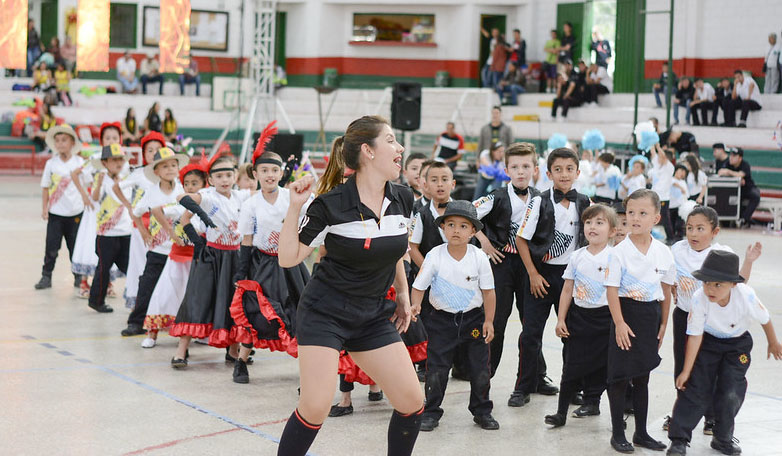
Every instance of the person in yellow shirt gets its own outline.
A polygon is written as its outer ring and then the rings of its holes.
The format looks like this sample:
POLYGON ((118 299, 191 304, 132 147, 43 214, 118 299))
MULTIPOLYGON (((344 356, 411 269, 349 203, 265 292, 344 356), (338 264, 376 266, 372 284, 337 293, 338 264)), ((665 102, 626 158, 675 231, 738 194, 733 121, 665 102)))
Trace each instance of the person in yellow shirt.
POLYGON ((55 84, 57 93, 58 101, 66 106, 71 106, 72 102, 69 91, 71 75, 66 69, 64 63, 58 63, 54 76, 55 84))
POLYGON ((172 113, 171 109, 166 109, 163 124, 162 132, 164 136, 168 142, 175 143, 177 135, 178 129, 177 123, 172 113))
POLYGON ((33 77, 34 83, 33 90, 37 92, 44 92, 48 90, 51 86, 52 75, 45 62, 40 62, 38 66, 33 73, 33 77))

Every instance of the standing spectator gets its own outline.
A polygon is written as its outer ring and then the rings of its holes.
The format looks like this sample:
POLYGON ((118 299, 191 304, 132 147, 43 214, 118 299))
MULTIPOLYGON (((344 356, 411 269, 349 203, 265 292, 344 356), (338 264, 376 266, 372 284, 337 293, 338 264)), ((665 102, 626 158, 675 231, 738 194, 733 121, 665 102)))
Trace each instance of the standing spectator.
POLYGON ((778 87, 780 80, 780 64, 782 60, 780 56, 781 51, 780 46, 777 42, 777 37, 776 33, 771 33, 768 37, 769 46, 765 58, 763 66, 763 73, 765 73, 765 80, 764 93, 769 94, 773 94, 777 92, 778 87))
POLYGON ((495 90, 505 71, 508 58, 508 54, 506 44, 503 36, 501 34, 498 38, 497 44, 492 52, 492 63, 490 69, 490 79, 491 85, 489 86, 495 89, 495 90))
POLYGON ((679 107, 683 107, 686 109, 685 120, 687 125, 690 125, 690 117, 691 115, 690 104, 694 97, 695 89, 691 83, 690 79, 685 77, 679 82, 677 90, 674 96, 674 125, 679 124, 679 107))
POLYGON ((504 94, 508 92, 510 93, 510 105, 518 105, 518 94, 525 92, 524 84, 525 78, 521 70, 515 61, 509 61, 508 70, 496 86, 496 91, 501 101, 502 101, 504 94))
POLYGON ((139 80, 136 76, 136 62, 130 55, 129 51, 127 49, 122 56, 118 59, 116 65, 117 77, 122 86, 124 93, 137 93, 139 80))
POLYGON ((576 46, 576 39, 573 34, 573 28, 571 22, 565 22, 563 26, 563 35, 561 39, 561 44, 559 51, 558 61, 563 66, 567 61, 573 62, 573 51, 576 46))
POLYGON ((726 167, 727 167, 729 161, 729 157, 726 152, 725 147, 723 143, 714 143, 713 146, 713 155, 715 163, 715 167, 714 171, 717 172, 726 167))
POLYGON ((186 84, 191 84, 195 83, 196 87, 196 96, 200 96, 200 82, 201 80, 199 72, 198 65, 196 61, 192 56, 188 56, 189 61, 189 65, 185 72, 179 76, 180 95, 184 95, 184 88, 186 84))
POLYGON ((544 45, 544 50, 546 56, 542 64, 542 68, 545 80, 546 80, 546 93, 555 93, 556 91, 558 75, 557 73, 558 51, 561 45, 558 35, 557 30, 553 29, 550 32, 550 38, 544 45))
MULTIPOLYGON (((726 102, 730 99, 732 95, 733 85, 729 78, 726 77, 721 79, 715 91, 715 97, 714 112, 712 118, 712 125, 714 126, 718 125, 717 120, 718 112, 721 107, 723 111, 724 116, 726 102)), ((725 122, 721 125, 725 126, 725 122)))
POLYGON ((491 113, 491 122, 483 126, 480 131, 478 149, 479 153, 485 150, 490 149, 493 144, 499 141, 505 144, 511 144, 513 141, 512 131, 510 127, 502 122, 502 114, 500 106, 493 106, 491 113))
MULTIPOLYGON (((655 98, 657 107, 662 108, 662 102, 660 96, 662 92, 667 100, 668 95, 667 84, 668 74, 669 68, 667 62, 663 62, 662 67, 662 71, 660 76, 658 80, 653 86, 653 91, 655 98)), ((672 76, 673 80, 672 87, 677 87, 677 76, 672 71, 672 76)))
POLYGON ((593 28, 592 35, 591 50, 596 52, 595 62, 598 67, 606 68, 607 69, 612 57, 612 50, 609 41, 605 39, 599 30, 596 26, 593 28))
POLYGON ((141 61, 140 72, 140 81, 142 85, 142 93, 147 94, 147 83, 158 82, 159 84, 159 95, 163 95, 163 90, 164 80, 162 75, 159 70, 160 66, 155 54, 151 53, 148 53, 145 59, 141 61))
POLYGON ((742 204, 741 217, 743 226, 749 226, 751 223, 752 216, 760 201, 761 196, 760 191, 753 181, 751 174, 751 168, 749 163, 743 159, 743 148, 735 148, 730 150, 730 154, 728 163, 726 167, 719 170, 718 174, 721 176, 729 176, 741 178, 741 194, 742 204))
POLYGON ((516 63, 517 69, 522 70, 527 67, 526 58, 526 41, 522 38, 520 29, 513 29, 513 41, 511 44, 511 61, 516 63))
POLYGON ((177 123, 170 108, 165 109, 165 114, 162 126, 162 132, 165 138, 168 142, 174 143, 176 140, 178 129, 177 123))
POLYGON ((586 80, 586 67, 583 61, 579 61, 579 66, 580 72, 574 70, 571 63, 565 63, 565 74, 566 78, 559 86, 557 96, 553 101, 551 115, 553 119, 556 119, 557 108, 561 106, 562 120, 566 119, 568 111, 570 107, 577 107, 581 105, 584 99, 586 80))
POLYGON ((606 67, 600 65, 596 63, 589 66, 586 82, 586 99, 587 103, 597 104, 598 99, 598 95, 609 94, 613 88, 612 80, 609 76, 606 67))
POLYGON ((77 58, 76 50, 77 50, 75 45, 68 34, 65 38, 65 43, 61 46, 60 51, 61 57, 66 69, 69 73, 74 74, 76 66, 76 56, 77 58))
POLYGON ((455 123, 449 121, 446 125, 446 131, 441 134, 436 141, 433 150, 432 158, 444 162, 453 171, 456 167, 458 162, 464 154, 464 141, 462 136, 455 132, 455 123))
POLYGON ((737 109, 741 109, 741 117, 738 127, 742 128, 746 128, 746 122, 749 111, 762 110, 761 99, 761 95, 758 87, 752 76, 745 76, 742 70, 736 70, 734 73, 734 85, 731 98, 727 100, 724 108, 726 126, 732 127, 736 126, 735 121, 735 113, 737 109))
POLYGON ((483 87, 493 87, 491 79, 491 68, 493 61, 493 53, 495 48, 499 41, 500 33, 498 28, 492 28, 490 34, 481 26, 481 33, 485 38, 490 39, 489 46, 489 51, 487 59, 481 71, 483 87))
POLYGON ((60 44, 59 40, 56 36, 51 38, 49 46, 46 48, 46 52, 50 53, 53 56, 55 64, 62 62, 62 57, 60 49, 60 44))
MULTIPOLYGON (((692 114, 693 125, 697 126, 702 125, 698 115, 698 110, 700 110, 702 115, 702 122, 704 126, 708 124, 708 113, 709 109, 714 109, 716 97, 713 86, 708 82, 704 82, 702 78, 697 78, 695 81, 695 92, 693 100, 690 103, 690 110, 692 114)), ((716 117, 716 114, 712 117, 716 117)))
POLYGON ((152 131, 160 133, 162 130, 162 122, 159 115, 160 108, 160 104, 157 102, 155 102, 150 109, 144 123, 144 129, 145 135, 152 131))
POLYGON ((54 77, 57 96, 59 102, 66 106, 71 106, 72 102, 71 97, 69 92, 70 86, 71 74, 67 71, 63 62, 58 62, 56 71, 54 73, 54 77))
POLYGON ((127 110, 126 116, 122 125, 122 138, 125 146, 129 146, 132 144, 138 144, 140 137, 135 111, 132 107, 127 110))
POLYGON ((28 23, 27 48, 27 75, 28 77, 32 76, 33 70, 33 66, 40 56, 42 52, 42 45, 38 34, 35 28, 35 24, 33 20, 29 18, 28 23))

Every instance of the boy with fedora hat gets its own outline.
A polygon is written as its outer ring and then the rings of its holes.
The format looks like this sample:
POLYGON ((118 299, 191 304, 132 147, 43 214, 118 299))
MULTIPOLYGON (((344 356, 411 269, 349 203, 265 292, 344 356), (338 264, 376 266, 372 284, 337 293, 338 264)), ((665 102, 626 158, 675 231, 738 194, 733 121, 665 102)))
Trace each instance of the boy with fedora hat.
POLYGON ((455 353, 460 350, 466 354, 465 361, 470 376, 471 390, 469 408, 474 417, 474 422, 487 430, 499 430, 499 425, 491 414, 493 405, 489 397, 490 381, 489 344, 493 338, 493 323, 495 308, 495 299, 493 275, 487 255, 477 247, 469 244, 475 233, 483 228, 474 206, 468 201, 453 201, 448 203, 443 214, 436 218, 435 223, 441 228, 448 243, 433 247, 427 254, 412 288, 412 313, 414 320, 420 312, 425 290, 430 289, 429 302, 433 308, 423 321, 429 337, 427 349, 426 382, 425 389, 426 403, 421 422, 421 431, 433 431, 443 414, 442 403, 455 353))
POLYGON ((745 279, 739 274, 739 257, 734 253, 721 250, 711 250, 700 269, 692 273, 694 277, 703 282, 703 287, 693 295, 687 330, 688 337, 683 371, 676 379, 676 386, 681 392, 675 404, 668 434, 672 442, 667 455, 684 455, 693 430, 703 415, 714 394, 715 422, 711 447, 727 455, 741 454, 741 448, 733 441, 734 421, 744 399, 747 388, 746 373, 750 364, 753 341, 748 330, 753 321, 760 321, 768 341, 768 356, 782 361, 782 347, 775 333, 768 311, 760 301, 752 288, 744 284, 745 279))
MULTIPOLYGON (((65 238, 70 258, 72 257, 79 225, 85 204, 90 204, 87 198, 82 196, 73 182, 70 174, 83 165, 84 161, 78 154, 81 144, 75 131, 67 124, 51 127, 47 132, 46 143, 53 155, 46 163, 41 179, 42 195, 42 219, 47 221, 47 229, 44 261, 41 278, 34 289, 51 288, 51 278, 62 239, 65 238)), ((74 275, 74 286, 78 287, 80 283, 80 275, 74 275)))

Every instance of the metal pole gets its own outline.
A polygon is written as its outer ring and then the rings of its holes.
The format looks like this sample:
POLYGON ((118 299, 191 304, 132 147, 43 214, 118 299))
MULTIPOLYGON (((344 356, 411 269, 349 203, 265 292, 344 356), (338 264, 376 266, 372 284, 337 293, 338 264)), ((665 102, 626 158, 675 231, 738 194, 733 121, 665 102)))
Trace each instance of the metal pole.
POLYGON ((670 128, 671 102, 673 83, 673 66, 672 53, 673 41, 674 19, 674 0, 670 0, 669 21, 669 36, 668 59, 668 70, 666 85, 667 88, 666 93, 666 129, 670 128))
MULTIPOLYGON (((637 59, 637 63, 642 63, 645 61, 644 56, 644 50, 641 45, 643 37, 641 34, 641 25, 642 19, 645 20, 645 16, 639 8, 635 16, 635 30, 636 34, 634 43, 635 57, 637 59)), ((643 66, 643 64, 636 66, 633 84, 634 90, 634 117, 633 126, 637 125, 638 121, 639 96, 640 84, 640 78, 643 66)), ((633 147, 635 150, 636 144, 636 140, 635 135, 632 135, 633 141, 633 147)))

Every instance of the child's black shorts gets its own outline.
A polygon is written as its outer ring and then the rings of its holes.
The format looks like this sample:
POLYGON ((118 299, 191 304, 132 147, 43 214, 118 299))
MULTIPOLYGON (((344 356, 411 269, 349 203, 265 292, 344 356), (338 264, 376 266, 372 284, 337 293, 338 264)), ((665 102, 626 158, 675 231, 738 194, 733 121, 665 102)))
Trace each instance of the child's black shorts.
POLYGON ((320 346, 333 348, 338 351, 343 350, 359 352, 373 350, 402 340, 391 319, 397 304, 382 297, 378 298, 359 297, 347 295, 323 283, 314 277, 306 286, 298 306, 297 315, 297 337, 299 346, 320 346))

